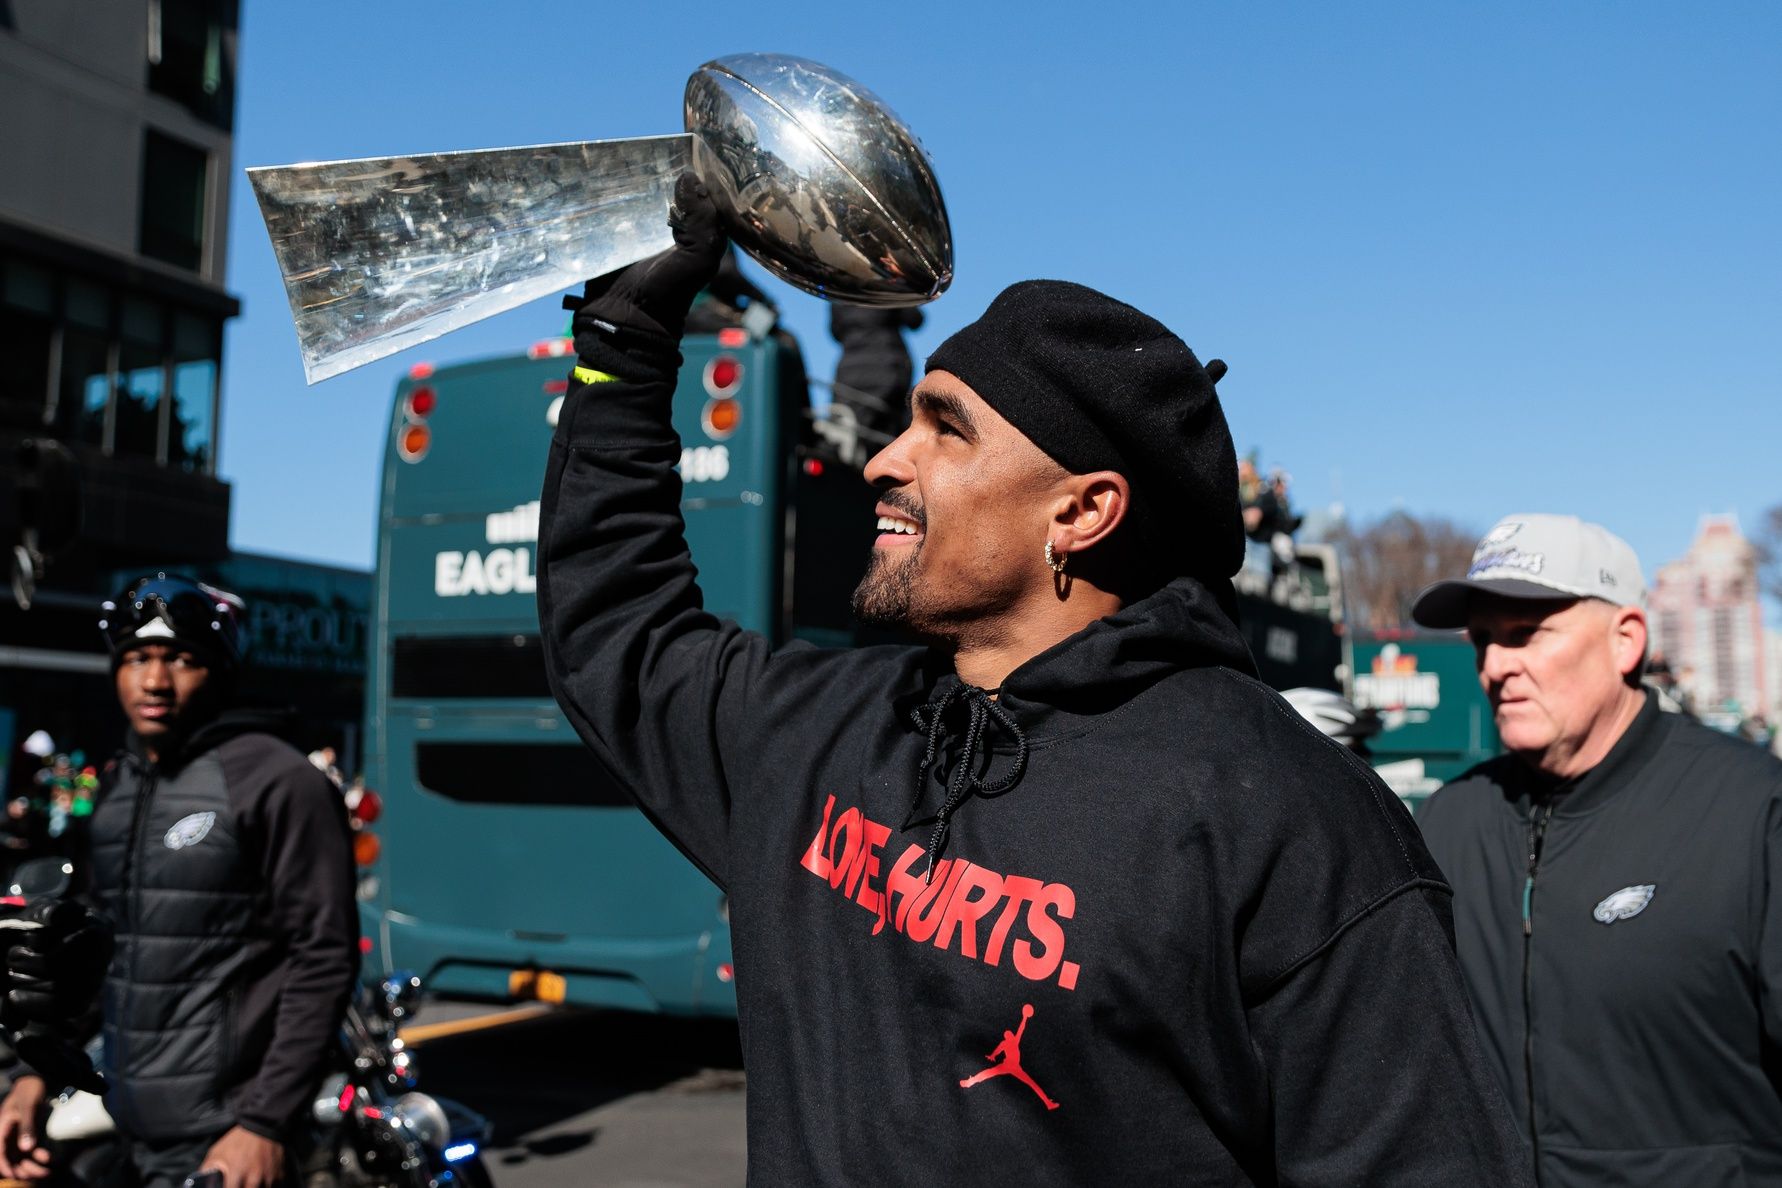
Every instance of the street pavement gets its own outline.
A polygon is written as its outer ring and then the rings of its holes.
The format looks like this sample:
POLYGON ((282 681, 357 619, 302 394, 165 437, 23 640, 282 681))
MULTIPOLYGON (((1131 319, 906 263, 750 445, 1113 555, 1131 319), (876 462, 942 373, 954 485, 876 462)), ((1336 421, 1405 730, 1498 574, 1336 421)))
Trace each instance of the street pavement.
POLYGON ((484 1157, 496 1188, 738 1188, 745 1180, 744 1081, 735 1023, 542 1008, 514 1013, 498 1007, 435 1003, 422 1010, 411 1034, 421 1089, 460 1101, 491 1118, 495 1136, 484 1157))

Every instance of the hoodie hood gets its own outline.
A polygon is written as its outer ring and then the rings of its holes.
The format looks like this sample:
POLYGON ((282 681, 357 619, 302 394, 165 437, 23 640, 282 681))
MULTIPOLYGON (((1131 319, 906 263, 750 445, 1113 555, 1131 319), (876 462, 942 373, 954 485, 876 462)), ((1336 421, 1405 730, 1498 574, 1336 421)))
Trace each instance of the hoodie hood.
POLYGON ((998 796, 1015 788, 1030 764, 1030 746, 1088 729, 1099 715, 1114 711, 1168 676, 1188 669, 1221 666, 1255 677, 1255 664, 1237 624, 1208 587, 1192 577, 1178 577, 1148 597, 1091 624, 1016 668, 999 690, 987 691, 966 684, 951 671, 935 682, 925 703, 908 708, 907 721, 927 737, 905 828, 930 820, 935 822, 928 849, 930 874, 944 849, 950 816, 972 795, 998 796))
POLYGON ((1192 577, 1178 577, 1151 595, 1093 623, 1017 668, 1005 682, 999 699, 1029 731, 1050 731, 1063 724, 1056 719, 1092 716, 1117 707, 1169 675, 1189 669, 1221 665, 1255 677, 1257 668, 1237 624, 1206 585, 1192 577))
MULTIPOLYGON (((164 771, 173 771, 183 767, 199 756, 234 738, 251 733, 269 734, 291 743, 296 725, 296 713, 294 709, 248 708, 233 708, 223 711, 161 754, 158 766, 164 771)), ((147 765, 147 747, 140 737, 133 729, 126 737, 125 750, 141 764, 147 765)))

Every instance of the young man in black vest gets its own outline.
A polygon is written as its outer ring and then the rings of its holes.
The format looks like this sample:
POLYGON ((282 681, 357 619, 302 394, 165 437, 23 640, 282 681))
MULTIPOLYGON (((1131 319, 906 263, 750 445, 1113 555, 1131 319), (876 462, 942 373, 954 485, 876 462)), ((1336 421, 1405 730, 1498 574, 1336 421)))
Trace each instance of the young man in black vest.
MULTIPOLYGON (((220 1170, 227 1188, 254 1188, 286 1182, 358 968, 358 933, 349 832, 339 791, 295 749, 271 732, 269 717, 228 708, 241 657, 237 598, 213 588, 162 574, 135 582, 107 608, 100 625, 110 643, 117 693, 130 727, 127 745, 103 778, 82 873, 97 911, 110 919, 117 939, 101 996, 107 1102, 143 1188, 175 1188, 199 1169, 220 1170)), ((41 1180, 54 1168, 39 1127, 48 1085, 37 1075, 20 1076, 0 1109, 0 1175, 41 1180)))

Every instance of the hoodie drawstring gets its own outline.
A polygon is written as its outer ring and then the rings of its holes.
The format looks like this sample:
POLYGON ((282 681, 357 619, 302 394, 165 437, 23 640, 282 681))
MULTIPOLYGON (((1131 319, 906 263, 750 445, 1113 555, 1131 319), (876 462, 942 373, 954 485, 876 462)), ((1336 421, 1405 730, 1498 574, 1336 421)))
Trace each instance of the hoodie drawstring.
POLYGON ((915 725, 927 734, 926 750, 916 773, 915 796, 910 810, 913 815, 925 789, 925 778, 937 759, 946 730, 945 719, 948 710, 958 701, 968 704, 970 712, 962 752, 948 781, 947 794, 939 810, 928 850, 928 866, 924 882, 931 882, 941 849, 944 845, 952 813, 972 794, 996 795, 1013 786, 1022 776, 1028 754, 1028 743, 1015 718, 990 695, 1000 690, 989 691, 960 683, 936 701, 916 708, 912 715, 915 725), (975 773, 975 754, 983 738, 987 722, 993 720, 1016 741, 1017 752, 1008 772, 993 784, 982 783, 975 773))

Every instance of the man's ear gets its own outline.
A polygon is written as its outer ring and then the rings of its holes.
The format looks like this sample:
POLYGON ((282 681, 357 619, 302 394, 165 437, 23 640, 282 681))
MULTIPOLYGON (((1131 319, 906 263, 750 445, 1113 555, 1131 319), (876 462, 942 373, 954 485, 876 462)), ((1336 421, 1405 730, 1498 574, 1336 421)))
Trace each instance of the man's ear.
POLYGON ((1647 654, 1648 642, 1648 627, 1643 611, 1637 607, 1624 606, 1616 608, 1611 622, 1612 644, 1617 670, 1624 679, 1637 680, 1647 654))
POLYGON ((1131 505, 1130 487, 1124 477, 1112 470, 1070 476, 1066 490, 1055 507, 1050 538, 1056 550, 1063 555, 1075 554, 1091 548, 1108 538, 1128 516, 1131 505))

